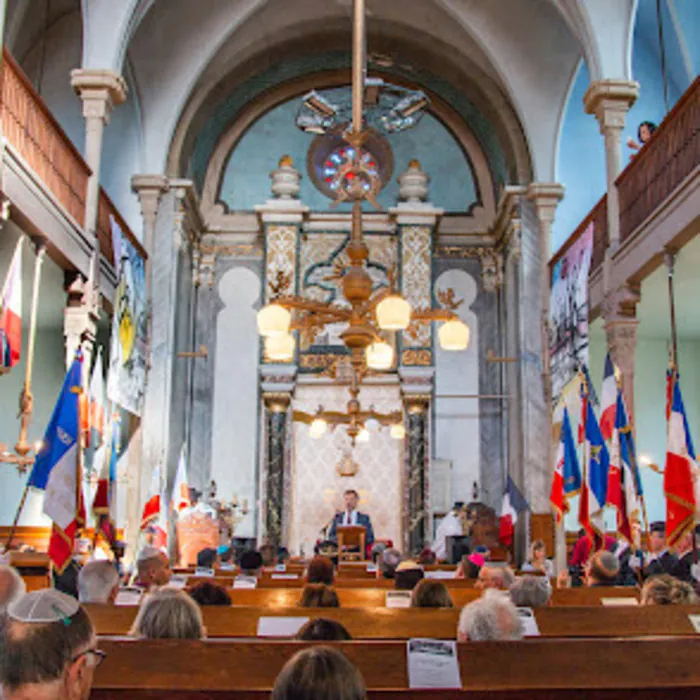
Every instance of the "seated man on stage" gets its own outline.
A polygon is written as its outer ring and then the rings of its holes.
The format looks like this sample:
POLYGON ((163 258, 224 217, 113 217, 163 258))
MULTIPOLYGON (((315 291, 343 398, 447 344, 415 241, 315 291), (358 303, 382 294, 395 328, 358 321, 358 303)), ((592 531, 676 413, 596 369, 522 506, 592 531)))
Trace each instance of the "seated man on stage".
POLYGON ((365 544, 370 547, 374 542, 374 535, 369 515, 364 514, 357 511, 357 507, 359 500, 359 494, 353 489, 349 489, 344 492, 344 503, 345 509, 341 512, 336 513, 328 534, 328 539, 337 541, 337 526, 362 526, 366 528, 365 539, 365 544))

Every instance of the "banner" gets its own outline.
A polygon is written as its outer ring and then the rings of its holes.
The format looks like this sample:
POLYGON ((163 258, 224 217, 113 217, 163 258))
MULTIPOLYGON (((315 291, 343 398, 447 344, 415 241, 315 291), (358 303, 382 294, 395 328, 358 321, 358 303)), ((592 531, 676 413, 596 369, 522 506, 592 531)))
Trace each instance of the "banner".
POLYGON ((115 402, 134 415, 141 415, 146 370, 147 310, 145 274, 145 262, 137 250, 125 236, 114 219, 110 217, 116 271, 118 275, 118 284, 115 295, 107 392, 109 400, 115 402))
POLYGON ((593 221, 552 269, 552 282, 550 304, 549 333, 549 350, 553 405, 557 404, 562 391, 581 366, 588 363, 588 280, 593 240, 593 221))

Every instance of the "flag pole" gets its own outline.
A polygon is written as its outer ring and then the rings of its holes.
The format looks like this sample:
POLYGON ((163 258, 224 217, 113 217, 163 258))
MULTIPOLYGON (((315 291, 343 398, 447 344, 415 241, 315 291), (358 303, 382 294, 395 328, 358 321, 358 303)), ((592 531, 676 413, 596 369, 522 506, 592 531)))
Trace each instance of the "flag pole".
POLYGON ((677 373, 678 367, 677 344, 677 332, 675 308, 674 281, 675 251, 667 250, 664 255, 664 259, 668 270, 668 289, 670 312, 671 334, 671 350, 672 372, 677 373))

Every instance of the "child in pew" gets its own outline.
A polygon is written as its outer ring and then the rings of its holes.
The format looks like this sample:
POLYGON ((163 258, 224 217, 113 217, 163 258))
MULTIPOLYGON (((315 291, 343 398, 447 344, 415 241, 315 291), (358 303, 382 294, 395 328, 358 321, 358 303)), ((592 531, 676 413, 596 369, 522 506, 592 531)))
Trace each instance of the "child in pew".
POLYGON ((202 581, 189 588, 188 593, 193 600, 200 606, 232 606, 232 600, 227 590, 222 586, 216 583, 209 581, 202 581))
POLYGON ((295 637, 298 641, 350 641, 352 637, 344 626, 337 621, 324 618, 315 618, 306 623, 300 628, 295 637))
POLYGON ((316 646, 299 652, 286 663, 276 680, 271 696, 271 700, 365 700, 367 696, 365 682, 359 670, 338 650, 325 646, 316 646))

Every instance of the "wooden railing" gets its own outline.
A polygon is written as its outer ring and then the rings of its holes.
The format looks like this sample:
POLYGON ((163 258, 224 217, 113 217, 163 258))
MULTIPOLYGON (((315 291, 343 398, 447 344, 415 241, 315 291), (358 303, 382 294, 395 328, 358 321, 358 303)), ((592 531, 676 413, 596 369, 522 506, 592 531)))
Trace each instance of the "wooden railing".
POLYGON ((648 142, 617 179, 620 213, 620 239, 623 244, 637 228, 653 213, 700 163, 700 77, 698 77, 671 110, 648 142))
POLYGON ((110 218, 113 218, 123 233, 135 247, 141 256, 145 259, 148 257, 146 251, 137 239, 117 208, 104 190, 100 187, 100 194, 98 210, 97 233, 101 252, 104 257, 117 267, 114 255, 112 232, 110 218))
POLYGON ((2 133, 6 139, 80 227, 84 225, 87 182, 91 172, 81 155, 69 139, 29 80, 8 52, 3 50, 3 59, 0 74, 0 122, 2 133))

